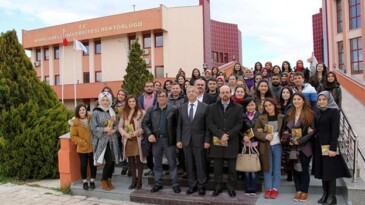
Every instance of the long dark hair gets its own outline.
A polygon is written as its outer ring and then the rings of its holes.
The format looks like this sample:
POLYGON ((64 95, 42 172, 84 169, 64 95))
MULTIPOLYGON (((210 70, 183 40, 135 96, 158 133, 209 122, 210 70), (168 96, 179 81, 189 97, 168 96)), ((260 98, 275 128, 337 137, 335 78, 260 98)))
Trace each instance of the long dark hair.
POLYGON ((195 68, 192 70, 191 79, 195 79, 195 80, 200 78, 201 77, 201 73, 200 73, 199 69, 195 68), (196 70, 199 72, 199 76, 197 77, 194 76, 194 72, 196 70))
POLYGON ((290 98, 288 100, 288 104, 292 102, 293 97, 293 93, 292 89, 288 86, 284 86, 286 87, 283 87, 280 93, 279 99, 279 103, 278 103, 280 107, 281 110, 284 111, 283 109, 285 108, 285 104, 284 106, 285 101, 282 96, 282 94, 284 90, 288 90, 290 94, 290 98))
POLYGON ((88 114, 86 105, 82 103, 81 103, 76 106, 74 115, 75 117, 80 119, 80 115, 79 112, 82 107, 84 107, 86 111, 86 113, 85 117, 88 117, 88 114))
POLYGON ((261 94, 259 90, 258 89, 261 83, 266 83, 268 87, 268 91, 266 92, 264 97, 266 98, 269 97, 273 97, 273 95, 270 89, 269 84, 265 79, 263 79, 259 81, 256 88, 255 89, 255 97, 260 100, 261 100, 261 94))
POLYGON ((282 72, 289 72, 287 73, 292 72, 292 69, 290 63, 287 61, 283 61, 282 66, 281 68, 282 72), (286 62, 288 65, 288 71, 285 70, 284 65, 286 62))
MULTIPOLYGON (((304 102, 302 109, 301 114, 299 118, 301 122, 302 123, 307 126, 311 125, 314 119, 314 112, 311 108, 311 107, 305 97, 301 92, 294 93, 293 98, 293 100, 295 96, 299 96, 304 102)), ((296 109, 294 105, 290 108, 290 109, 288 113, 288 121, 295 120, 296 109)))
POLYGON ((317 83, 321 83, 319 81, 317 68, 318 68, 319 65, 322 65, 323 66, 322 77, 322 81, 325 82, 326 80, 327 72, 327 68, 325 64, 323 63, 318 63, 316 66, 315 72, 311 78, 311 80, 317 83))
POLYGON ((136 102, 136 106, 131 119, 135 118, 137 115, 140 110, 141 112, 141 108, 139 107, 138 100, 136 96, 136 95, 131 94, 133 95, 128 95, 126 99, 126 101, 123 114, 123 118, 126 119, 127 119, 130 114, 131 110, 131 108, 128 103, 129 99, 134 99, 136 102))

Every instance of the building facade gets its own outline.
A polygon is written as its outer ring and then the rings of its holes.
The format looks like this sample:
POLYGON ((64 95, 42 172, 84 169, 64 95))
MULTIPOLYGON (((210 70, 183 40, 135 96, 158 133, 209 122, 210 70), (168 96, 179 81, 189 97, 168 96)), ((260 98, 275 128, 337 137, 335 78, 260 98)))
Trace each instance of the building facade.
POLYGON ((199 5, 193 6, 168 8, 162 5, 156 8, 102 17, 32 30, 23 30, 23 47, 31 52, 31 59, 40 80, 45 81, 52 86, 60 100, 63 99, 68 107, 74 107, 74 96, 77 95, 77 101, 92 105, 101 89, 105 86, 111 87, 115 94, 121 85, 128 62, 128 53, 133 42, 138 39, 144 51, 143 58, 147 65, 147 69, 153 74, 156 79, 170 77, 175 77, 179 68, 183 68, 189 78, 193 69, 210 68, 214 65, 222 65, 233 60, 240 61, 241 57, 241 34, 236 24, 220 23, 230 28, 230 33, 223 32, 225 28, 211 31, 211 24, 215 25, 210 18, 210 0, 200 0, 199 5), (222 40, 229 37, 234 37, 236 43, 232 43, 225 46, 216 46, 219 42, 211 41, 213 35, 215 40, 222 40), (73 40, 79 40, 88 49, 87 53, 73 50, 73 40), (214 59, 212 48, 215 48, 219 59, 214 59), (69 41, 68 45, 63 45, 63 37, 69 41))
POLYGON ((319 13, 312 15, 312 19, 313 37, 313 47, 314 55, 316 58, 318 62, 323 62, 323 32, 322 9, 320 9, 319 13))
POLYGON ((365 104, 365 97, 363 94, 365 91, 365 77, 363 60, 365 43, 365 1, 361 0, 322 0, 323 23, 324 55, 324 62, 333 70, 337 73, 337 77, 342 85, 355 97, 365 104))

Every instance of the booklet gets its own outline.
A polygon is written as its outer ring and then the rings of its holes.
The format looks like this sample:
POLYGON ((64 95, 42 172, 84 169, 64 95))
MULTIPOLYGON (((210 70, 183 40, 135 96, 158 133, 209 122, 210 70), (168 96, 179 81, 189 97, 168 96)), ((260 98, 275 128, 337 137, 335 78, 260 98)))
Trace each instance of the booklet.
POLYGON ((125 125, 125 131, 129 134, 130 134, 134 132, 134 129, 133 124, 129 124, 125 125))
POLYGON ((251 128, 247 130, 246 131, 245 133, 246 135, 247 136, 250 138, 254 137, 254 133, 252 128, 251 128))
POLYGON ((111 120, 106 120, 104 124, 105 127, 113 127, 113 121, 111 120))
POLYGON ((272 134, 274 133, 274 129, 273 125, 265 124, 264 131, 265 133, 272 134))
MULTIPOLYGON (((323 145, 321 146, 322 156, 328 156, 328 152, 330 147, 330 145, 323 145)), ((336 155, 339 155, 339 152, 337 148, 336 151, 336 155)))
POLYGON ((213 144, 217 146, 221 146, 228 147, 228 141, 222 142, 221 139, 215 136, 213 136, 213 144))
POLYGON ((300 128, 293 128, 292 130, 291 128, 291 133, 292 137, 297 138, 298 139, 302 137, 302 129, 300 128))

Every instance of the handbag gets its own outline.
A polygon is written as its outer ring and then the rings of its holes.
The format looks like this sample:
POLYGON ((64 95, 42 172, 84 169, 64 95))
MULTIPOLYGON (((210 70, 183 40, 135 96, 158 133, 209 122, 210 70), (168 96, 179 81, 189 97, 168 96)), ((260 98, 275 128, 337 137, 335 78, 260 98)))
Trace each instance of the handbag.
POLYGON ((242 172, 257 172, 261 170, 261 166, 259 157, 259 153, 256 147, 249 146, 248 149, 248 154, 246 153, 247 147, 244 143, 244 146, 241 153, 237 155, 236 164, 236 170, 242 172))

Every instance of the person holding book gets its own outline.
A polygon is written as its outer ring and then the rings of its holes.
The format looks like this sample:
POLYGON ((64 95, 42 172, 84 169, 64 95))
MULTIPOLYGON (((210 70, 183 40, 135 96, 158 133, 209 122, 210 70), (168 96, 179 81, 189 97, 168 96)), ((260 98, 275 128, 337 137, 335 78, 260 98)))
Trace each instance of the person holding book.
POLYGON ((112 95, 108 92, 103 92, 98 95, 98 106, 93 111, 90 123, 90 128, 92 136, 94 153, 94 164, 99 165, 105 164, 104 165, 101 182, 101 186, 103 190, 109 191, 114 188, 111 181, 114 168, 114 164, 120 163, 119 162, 120 155, 119 152, 118 138, 116 133, 117 129, 116 115, 112 106, 112 95))
POLYGON ((323 195, 318 201, 318 203, 337 204, 336 195, 336 179, 344 177, 352 177, 343 158, 339 151, 338 144, 338 140, 340 132, 339 128, 340 126, 340 111, 332 95, 329 91, 323 91, 318 94, 316 116, 315 120, 316 134, 315 140, 316 140, 313 160, 312 165, 312 174, 318 179, 322 180, 323 195))
POLYGON ((281 167, 282 147, 280 142, 282 125, 283 123, 284 115, 280 114, 280 111, 278 107, 275 99, 268 97, 263 102, 263 114, 259 116, 254 128, 255 137, 259 140, 259 146, 260 158, 264 174, 265 194, 265 198, 270 199, 276 199, 278 196, 278 189, 280 185, 281 175, 281 167))
POLYGON ((132 182, 128 189, 141 189, 142 185, 143 162, 143 156, 141 147, 141 143, 143 134, 143 130, 141 125, 145 112, 139 107, 137 97, 134 95, 129 95, 126 99, 126 103, 122 114, 120 118, 118 128, 123 140, 123 161, 128 157, 129 167, 132 178, 132 182), (136 170, 138 170, 138 175, 136 174, 136 170))
POLYGON ((308 197, 308 191, 310 180, 309 166, 312 156, 312 145, 311 140, 314 134, 314 113, 302 93, 298 92, 293 95, 292 105, 285 120, 284 130, 284 134, 281 140, 282 144, 290 144, 289 165, 292 166, 294 182, 296 190, 296 194, 293 198, 294 201, 299 202, 297 201, 303 202, 307 201, 308 197))
POLYGON ((75 114, 74 118, 69 121, 70 125, 71 125, 70 130, 71 141, 75 143, 77 147, 76 150, 79 156, 80 162, 80 170, 81 176, 83 183, 83 190, 91 190, 95 189, 95 180, 97 168, 94 166, 93 157, 93 153, 91 135, 89 125, 90 117, 86 109, 86 105, 80 103, 75 109, 75 114), (87 171, 88 163, 90 170, 90 180, 88 185, 87 175, 87 171))
POLYGON ((230 197, 236 197, 235 188, 237 181, 236 164, 236 160, 239 147, 239 141, 240 139, 239 134, 243 124, 243 120, 242 116, 243 112, 243 107, 230 99, 231 93, 229 86, 225 85, 220 88, 219 100, 209 106, 208 115, 208 127, 213 137, 213 143, 211 147, 210 157, 214 159, 214 173, 215 187, 212 196, 218 196, 222 192, 223 172, 223 163, 226 159, 228 166, 228 179, 227 183, 228 193, 230 197))
MULTIPOLYGON (((243 140, 239 143, 242 144, 242 142, 247 146, 256 147, 257 149, 258 145, 258 141, 254 135, 253 129, 257 120, 261 113, 257 110, 257 106, 253 97, 247 97, 243 102, 244 113, 243 116, 243 126, 241 130, 242 136, 243 134, 243 140)), ((248 195, 255 196, 257 191, 258 177, 258 172, 246 172, 244 173, 245 181, 245 195, 248 195)), ((247 149, 246 154, 250 151, 247 149)), ((242 145, 240 149, 244 148, 243 147, 242 145)))

